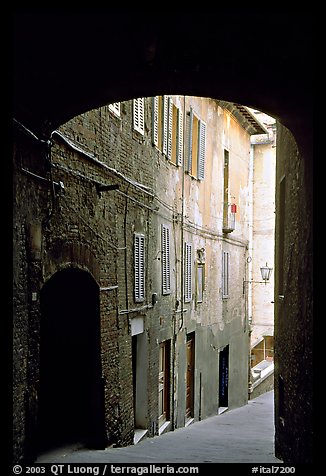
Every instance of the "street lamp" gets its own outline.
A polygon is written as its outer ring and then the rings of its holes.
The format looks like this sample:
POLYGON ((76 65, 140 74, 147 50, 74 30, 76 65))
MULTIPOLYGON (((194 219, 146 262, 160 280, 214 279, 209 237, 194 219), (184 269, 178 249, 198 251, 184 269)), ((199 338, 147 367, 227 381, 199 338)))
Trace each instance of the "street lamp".
POLYGON ((265 286, 270 277, 271 273, 271 272, 273 268, 268 267, 267 263, 266 261, 266 265, 261 267, 260 269, 262 278, 264 280, 265 284, 265 286))
POLYGON ((266 265, 261 267, 260 268, 261 274, 263 281, 256 281, 252 280, 248 281, 244 280, 243 283, 243 294, 245 294, 245 284, 248 283, 265 283, 266 286, 267 282, 268 281, 269 281, 271 274, 273 268, 269 267, 266 261, 266 265))

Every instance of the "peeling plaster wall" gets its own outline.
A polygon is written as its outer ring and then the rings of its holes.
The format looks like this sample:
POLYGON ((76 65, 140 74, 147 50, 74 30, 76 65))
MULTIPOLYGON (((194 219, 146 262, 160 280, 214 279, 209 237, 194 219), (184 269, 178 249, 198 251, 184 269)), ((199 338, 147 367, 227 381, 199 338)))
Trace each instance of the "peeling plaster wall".
MULTIPOLYGON (((205 178, 202 182, 187 174, 183 174, 183 169, 160 162, 156 191, 163 202, 171 201, 171 189, 175 192, 173 207, 175 213, 182 214, 182 189, 184 194, 183 232, 180 223, 170 222, 173 231, 172 262, 174 277, 172 286, 178 300, 183 300, 183 292, 181 288, 182 256, 183 249, 181 239, 192 244, 193 255, 192 260, 193 270, 192 299, 190 303, 182 303, 183 317, 176 316, 176 327, 181 329, 178 334, 176 355, 177 381, 177 392, 175 396, 176 418, 176 426, 184 426, 185 385, 184 350, 186 334, 195 331, 196 339, 195 361, 196 360, 194 417, 200 419, 217 413, 218 406, 219 352, 224 346, 229 345, 229 407, 236 407, 247 403, 249 338, 244 296, 242 292, 243 281, 245 274, 246 248, 248 241, 248 171, 250 148, 250 136, 228 111, 219 106, 218 101, 202 98, 173 96, 173 102, 184 110, 184 117, 191 107, 196 115, 207 124, 205 178), (223 234, 223 186, 224 152, 225 147, 229 151, 230 161, 230 185, 232 202, 237 204, 236 225, 235 231, 228 235, 223 234), (197 250, 205 249, 205 281, 204 298, 202 303, 196 303, 196 267, 199 261, 197 250), (222 299, 222 251, 230 251, 230 295, 228 299, 222 299)), ((166 220, 166 210, 160 209, 164 216, 159 216, 159 222, 166 220)), ((157 276, 160 271, 158 263, 157 276)))

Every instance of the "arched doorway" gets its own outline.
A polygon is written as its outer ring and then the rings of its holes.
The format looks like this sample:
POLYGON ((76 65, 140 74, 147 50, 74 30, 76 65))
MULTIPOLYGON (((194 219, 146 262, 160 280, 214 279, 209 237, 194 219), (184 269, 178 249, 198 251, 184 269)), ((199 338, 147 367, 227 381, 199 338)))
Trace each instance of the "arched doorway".
POLYGON ((103 387, 101 383, 100 336, 99 296, 99 288, 90 274, 76 269, 70 268, 58 272, 45 284, 41 292, 41 308, 40 375, 38 422, 38 448, 40 452, 61 446, 77 443, 87 446, 101 448, 105 443, 103 387))

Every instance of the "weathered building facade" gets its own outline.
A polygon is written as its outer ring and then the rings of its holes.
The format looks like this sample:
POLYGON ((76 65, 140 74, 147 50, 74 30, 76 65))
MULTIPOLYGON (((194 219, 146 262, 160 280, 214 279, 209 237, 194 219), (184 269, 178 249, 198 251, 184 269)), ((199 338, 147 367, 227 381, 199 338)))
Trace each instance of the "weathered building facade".
POLYGON ((14 398, 15 461, 34 459, 40 450, 77 441, 97 449, 109 444, 128 445, 139 435, 153 436, 247 402, 249 342, 248 317, 243 283, 246 278, 248 250, 248 207, 250 135, 264 132, 246 108, 210 99, 179 96, 161 96, 111 104, 76 117, 52 133, 51 141, 41 142, 37 161, 33 154, 35 137, 18 123, 14 154, 14 228, 16 245, 14 258, 15 312, 14 330, 15 358, 14 398))
POLYGON ((266 133, 261 135, 252 135, 251 140, 250 185, 250 219, 248 273, 248 312, 251 323, 251 336, 250 340, 251 352, 251 372, 249 384, 249 398, 254 398, 264 391, 271 390, 274 385, 274 274, 275 224, 275 184, 276 162, 276 123, 275 119, 259 111, 252 110, 253 114, 257 116, 266 129, 266 133), (260 270, 265 266, 270 269, 269 279, 264 282, 260 270))

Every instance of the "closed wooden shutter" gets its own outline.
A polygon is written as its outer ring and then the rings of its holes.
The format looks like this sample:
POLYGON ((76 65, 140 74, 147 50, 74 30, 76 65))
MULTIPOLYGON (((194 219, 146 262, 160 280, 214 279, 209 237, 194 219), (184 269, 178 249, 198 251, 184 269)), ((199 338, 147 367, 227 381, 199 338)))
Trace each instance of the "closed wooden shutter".
POLYGON ((140 234, 134 234, 134 256, 135 278, 134 284, 135 290, 135 302, 143 302, 145 298, 145 239, 144 235, 140 234))
POLYGON ((171 160, 172 156, 172 145, 173 125, 173 104, 171 98, 169 98, 168 101, 168 125, 167 129, 168 133, 167 155, 168 159, 171 160))
POLYGON ((192 245, 189 243, 185 243, 185 251, 184 256, 185 254, 184 263, 184 301, 186 302, 190 302, 192 298, 192 245))
POLYGON ((170 262, 170 229, 166 225, 162 224, 162 294, 167 295, 165 294, 170 294, 171 290, 170 262))
POLYGON ((178 109, 178 115, 177 136, 177 165, 182 166, 183 160, 183 113, 181 109, 178 109))
POLYGON ((205 168, 206 146, 206 125, 203 121, 199 121, 199 129, 198 150, 198 160, 197 173, 197 177, 200 181, 204 179, 205 172, 205 168))
POLYGON ((159 129, 159 97, 157 96, 152 98, 152 142, 157 148, 158 146, 158 141, 159 133, 158 135, 159 129))
POLYGON ((144 98, 138 98, 133 100, 133 123, 134 129, 143 135, 144 133, 144 98))
POLYGON ((167 155, 168 149, 168 132, 169 104, 169 100, 168 96, 163 96, 163 133, 162 148, 162 152, 166 155, 167 155))
POLYGON ((192 156, 193 128, 193 111, 191 107, 190 110, 189 114, 187 114, 186 122, 187 134, 187 156, 186 158, 187 162, 187 166, 186 168, 187 172, 191 173, 192 171, 192 156))

